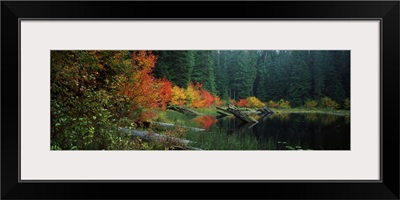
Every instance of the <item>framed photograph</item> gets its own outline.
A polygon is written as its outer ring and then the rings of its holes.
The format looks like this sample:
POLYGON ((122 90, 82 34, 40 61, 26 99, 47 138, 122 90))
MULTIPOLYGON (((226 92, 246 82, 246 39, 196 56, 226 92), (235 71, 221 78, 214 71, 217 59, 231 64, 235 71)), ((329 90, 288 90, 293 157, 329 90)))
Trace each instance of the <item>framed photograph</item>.
POLYGON ((182 1, 174 2, 108 1, 88 2, 36 2, 2 1, 2 50, 1 57, 2 75, 1 198, 8 199, 156 198, 161 199, 181 198, 338 199, 399 199, 399 10, 399 1, 360 1, 350 2, 314 1, 198 2, 182 1), (267 191, 253 190, 255 186, 266 187, 267 191), (169 192, 153 192, 164 189, 169 192))

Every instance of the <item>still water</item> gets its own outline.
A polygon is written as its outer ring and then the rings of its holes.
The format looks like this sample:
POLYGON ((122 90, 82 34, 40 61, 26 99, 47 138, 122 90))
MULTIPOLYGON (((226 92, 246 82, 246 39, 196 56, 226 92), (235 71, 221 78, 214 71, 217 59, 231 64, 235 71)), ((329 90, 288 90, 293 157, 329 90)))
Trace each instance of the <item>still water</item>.
POLYGON ((273 114, 259 119, 259 123, 252 126, 248 124, 244 124, 240 120, 233 117, 226 117, 218 119, 212 116, 204 116, 199 122, 204 128, 211 129, 217 129, 224 130, 228 134, 248 134, 257 138, 259 142, 270 140, 272 140, 277 143, 278 149, 285 150, 298 150, 296 149, 306 150, 310 149, 315 150, 350 150, 350 116, 340 116, 328 114, 306 113, 300 114, 290 113, 285 113, 283 114, 273 114))

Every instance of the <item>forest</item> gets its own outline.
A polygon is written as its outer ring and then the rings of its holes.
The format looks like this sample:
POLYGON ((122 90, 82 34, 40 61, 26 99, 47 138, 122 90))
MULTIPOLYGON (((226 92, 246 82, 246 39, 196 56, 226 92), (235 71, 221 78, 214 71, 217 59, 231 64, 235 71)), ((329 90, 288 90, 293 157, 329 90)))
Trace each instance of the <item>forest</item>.
MULTIPOLYGON (((223 141, 232 140, 225 149, 282 149, 282 138, 268 138, 267 142, 261 142, 250 134, 222 134, 233 124, 232 119, 237 118, 258 123, 260 119, 275 113, 269 120, 276 118, 285 119, 284 114, 293 113, 325 113, 350 116, 350 51, 280 50, 190 50, 152 51, 146 50, 118 51, 101 50, 95 51, 53 51, 51 57, 51 150, 160 150, 193 149, 197 150, 218 149, 223 141), (221 113, 225 115, 233 115, 225 128, 217 125, 221 113), (259 112, 270 114, 260 116, 248 115, 259 112), (221 141, 214 146, 210 145, 210 141, 221 141)), ((294 116, 301 120, 316 118, 294 116)), ((284 146, 284 150, 293 149, 293 146, 284 146)), ((314 126, 308 125, 307 130, 314 126)), ((250 128, 258 125, 252 124, 250 128)))

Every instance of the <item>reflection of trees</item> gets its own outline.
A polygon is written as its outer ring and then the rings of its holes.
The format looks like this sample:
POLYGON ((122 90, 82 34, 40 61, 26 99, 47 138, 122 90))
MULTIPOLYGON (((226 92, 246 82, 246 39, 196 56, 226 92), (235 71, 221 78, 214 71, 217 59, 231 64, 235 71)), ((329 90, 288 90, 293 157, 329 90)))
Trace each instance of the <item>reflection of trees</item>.
POLYGON ((194 120, 199 126, 203 128, 208 129, 212 126, 211 125, 215 124, 217 121, 215 117, 211 115, 204 115, 206 116, 201 116, 194 119, 194 120))
POLYGON ((316 123, 320 122, 322 125, 327 126, 334 124, 337 120, 338 120, 339 116, 326 114, 308 113, 309 114, 305 114, 304 117, 305 122, 310 123, 316 123))
POLYGON ((271 114, 270 119, 279 119, 281 121, 285 121, 289 120, 290 116, 290 113, 277 113, 272 115, 271 114))
POLYGON ((307 122, 314 122, 318 120, 318 115, 315 113, 311 113, 304 115, 304 120, 307 122))
POLYGON ((350 117, 351 116, 347 115, 344 117, 346 125, 350 124, 350 117))
POLYGON ((262 116, 262 115, 253 114, 249 114, 249 116, 258 121, 262 116))
POLYGON ((322 125, 327 126, 334 124, 338 118, 338 116, 334 115, 321 115, 321 117, 320 117, 322 125))
POLYGON ((332 115, 315 113, 299 114, 280 113, 265 116, 265 117, 252 127, 250 127, 233 117, 227 117, 218 121, 218 127, 228 127, 228 134, 249 134, 255 136, 261 143, 269 141, 275 141, 278 149, 283 149, 287 146, 301 146, 302 149, 326 150, 330 150, 350 149, 350 131, 349 124, 345 123, 345 118, 342 116, 336 116, 332 115))

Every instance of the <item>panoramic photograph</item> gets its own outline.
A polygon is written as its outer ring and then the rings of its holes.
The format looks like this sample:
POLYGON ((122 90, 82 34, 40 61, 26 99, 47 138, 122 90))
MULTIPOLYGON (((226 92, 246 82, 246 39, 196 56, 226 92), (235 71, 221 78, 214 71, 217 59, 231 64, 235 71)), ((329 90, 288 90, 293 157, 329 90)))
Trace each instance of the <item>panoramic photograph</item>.
POLYGON ((329 150, 350 150, 350 51, 346 50, 152 50, 51 50, 51 131, 50 150, 156 150, 160 151, 179 150, 203 151, 208 150, 241 150, 306 151, 329 150))

